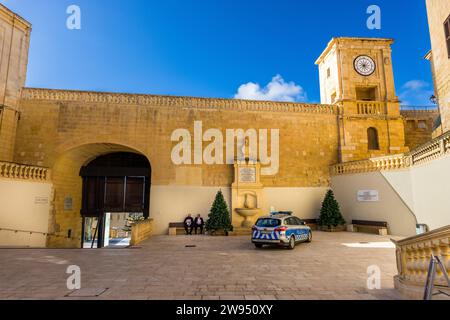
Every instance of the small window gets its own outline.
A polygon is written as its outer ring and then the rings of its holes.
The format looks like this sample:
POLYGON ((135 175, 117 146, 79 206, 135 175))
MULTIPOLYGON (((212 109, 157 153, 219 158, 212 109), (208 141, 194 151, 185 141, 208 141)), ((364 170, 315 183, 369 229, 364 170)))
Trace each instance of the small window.
POLYGON ((418 128, 421 129, 426 129, 428 128, 427 125, 426 121, 423 120, 419 120, 418 124, 418 128))
POLYGON ((367 132, 368 138, 368 149, 371 150, 379 150, 379 144, 378 133, 376 128, 370 127, 372 128, 368 128, 367 132))
POLYGON ((450 58, 450 16, 449 16, 444 23, 444 28, 446 41, 448 53, 448 57, 450 58))
POLYGON ((295 219, 293 217, 285 219, 285 224, 288 225, 296 225, 295 219))
POLYGON ((407 128, 411 130, 415 129, 416 125, 414 120, 407 120, 407 128))
POLYGON ((376 101, 377 99, 377 88, 375 87, 356 87, 356 99, 360 101, 376 101))
POLYGON ((327 77, 328 79, 331 75, 331 71, 329 67, 327 70, 327 77))

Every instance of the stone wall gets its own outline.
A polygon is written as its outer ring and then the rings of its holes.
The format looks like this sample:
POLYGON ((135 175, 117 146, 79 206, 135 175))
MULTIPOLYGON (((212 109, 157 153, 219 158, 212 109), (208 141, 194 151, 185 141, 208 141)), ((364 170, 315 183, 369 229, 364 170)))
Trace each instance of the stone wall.
POLYGON ((14 152, 14 145, 17 123, 19 116, 18 102, 20 98, 20 92, 25 83, 31 27, 29 23, 0 4, 0 103, 0 161, 12 161, 14 152))
MULTIPOLYGON (((171 159, 172 148, 179 143, 170 140, 173 131, 181 128, 188 129, 193 137, 194 121, 202 121, 203 132, 211 128, 217 128, 225 134, 225 129, 279 129, 280 162, 278 174, 271 176, 262 176, 262 182, 266 188, 302 188, 307 191, 317 188, 319 195, 313 205, 320 201, 323 190, 330 186, 329 166, 338 161, 337 107, 326 105, 309 105, 305 104, 171 97, 48 90, 24 89, 21 103, 22 115, 17 132, 15 162, 39 165, 51 168, 55 190, 55 211, 51 228, 60 237, 51 245, 73 247, 79 245, 78 237, 81 233, 81 221, 80 212, 82 183, 78 173, 81 167, 99 155, 116 151, 130 151, 145 155, 152 165, 152 187, 155 191, 161 186, 168 186, 166 195, 156 198, 151 194, 151 216, 155 221, 155 233, 165 233, 167 225, 161 221, 177 222, 187 213, 183 208, 175 209, 171 203, 182 188, 189 187, 203 187, 213 190, 230 187, 233 180, 233 165, 174 165, 171 159), (73 205, 70 209, 63 205, 70 198, 73 205), (73 241, 66 241, 69 230, 74 237, 73 241)), ((207 214, 213 199, 199 199, 191 201, 205 204, 200 209, 202 214, 207 214)), ((313 211, 307 215, 316 215, 313 211)), ((210 143, 205 142, 203 148, 210 143)), ((227 154, 224 146, 223 154, 227 154)))
POLYGON ((448 54, 444 29, 444 22, 450 15, 450 1, 434 0, 426 0, 427 6, 432 52, 431 58, 432 68, 434 72, 434 78, 436 95, 438 99, 442 119, 442 123, 444 132, 450 130, 450 59, 448 54))
POLYGON ((53 188, 51 182, 43 180, 5 178, 0 176, 0 246, 45 247, 48 234, 48 225, 49 217, 53 195, 53 188))
POLYGON ((435 122, 439 115, 439 111, 437 110, 402 110, 401 114, 403 117, 404 126, 405 130, 405 145, 411 150, 433 139, 433 131, 435 122))

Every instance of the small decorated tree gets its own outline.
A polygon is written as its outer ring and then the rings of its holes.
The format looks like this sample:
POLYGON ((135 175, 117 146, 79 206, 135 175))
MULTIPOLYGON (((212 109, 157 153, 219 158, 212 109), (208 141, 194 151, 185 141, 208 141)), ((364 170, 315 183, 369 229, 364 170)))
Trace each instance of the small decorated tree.
POLYGON ((326 228, 331 230, 333 226, 334 227, 341 226, 345 224, 346 222, 343 217, 340 211, 339 205, 335 198, 332 190, 329 190, 326 195, 321 208, 319 220, 319 225, 326 228))
POLYGON ((209 213, 208 218, 205 225, 206 230, 211 233, 214 233, 219 230, 223 230, 225 234, 232 230, 231 220, 227 204, 221 191, 218 191, 209 213))

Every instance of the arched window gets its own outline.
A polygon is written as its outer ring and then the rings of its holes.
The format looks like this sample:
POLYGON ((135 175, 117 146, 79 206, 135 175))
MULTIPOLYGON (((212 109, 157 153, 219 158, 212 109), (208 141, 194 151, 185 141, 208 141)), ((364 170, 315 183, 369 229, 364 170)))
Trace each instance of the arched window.
POLYGON ((379 144, 378 133, 376 128, 371 127, 367 129, 368 143, 368 149, 371 150, 379 150, 379 144))

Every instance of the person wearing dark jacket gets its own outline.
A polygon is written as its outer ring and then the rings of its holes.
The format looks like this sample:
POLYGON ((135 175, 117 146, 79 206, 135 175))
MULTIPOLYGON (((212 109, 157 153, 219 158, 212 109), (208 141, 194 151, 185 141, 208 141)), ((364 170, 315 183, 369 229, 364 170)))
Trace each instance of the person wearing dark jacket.
POLYGON ((195 234, 197 234, 197 231, 199 227, 200 229, 200 234, 203 234, 204 223, 204 219, 198 214, 196 218, 194 220, 194 226, 195 234))
POLYGON ((186 233, 186 235, 192 235, 192 231, 194 226, 194 220, 191 215, 192 214, 188 214, 184 221, 184 226, 186 233))

